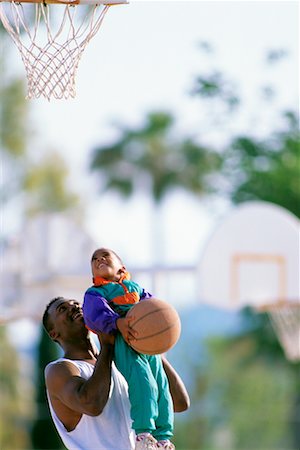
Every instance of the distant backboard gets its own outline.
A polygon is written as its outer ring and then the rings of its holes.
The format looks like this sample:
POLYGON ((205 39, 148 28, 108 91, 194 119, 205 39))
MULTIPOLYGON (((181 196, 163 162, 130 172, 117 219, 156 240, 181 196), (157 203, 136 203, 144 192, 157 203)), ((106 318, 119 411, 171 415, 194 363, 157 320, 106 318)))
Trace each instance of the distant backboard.
POLYGON ((91 284, 90 263, 91 254, 97 246, 78 221, 64 213, 59 214, 44 214, 36 217, 24 223, 19 239, 8 243, 1 256, 3 264, 0 274, 1 295, 0 302, 0 325, 5 323, 23 318, 29 318, 40 321, 46 305, 51 299, 57 296, 63 296, 81 301, 87 287, 91 284))
POLYGON ((258 306, 279 301, 299 301, 300 297, 299 280, 299 220, 286 210, 273 204, 262 202, 247 202, 236 208, 221 222, 209 240, 203 252, 199 266, 200 278, 200 300, 204 302, 230 308, 239 308, 247 305, 258 306))

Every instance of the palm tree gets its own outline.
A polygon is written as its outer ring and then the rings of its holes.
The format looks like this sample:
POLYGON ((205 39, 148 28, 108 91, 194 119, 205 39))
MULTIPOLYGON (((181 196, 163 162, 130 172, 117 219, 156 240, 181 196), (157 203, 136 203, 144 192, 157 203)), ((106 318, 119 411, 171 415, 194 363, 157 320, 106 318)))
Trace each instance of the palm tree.
POLYGON ((142 189, 151 194, 156 203, 160 203, 169 192, 177 186, 197 194, 202 194, 210 190, 212 185, 208 176, 219 168, 219 155, 211 149, 201 146, 190 138, 183 139, 177 138, 173 135, 174 119, 171 114, 163 112, 152 112, 147 115, 144 124, 139 128, 135 130, 120 127, 120 137, 111 145, 98 147, 94 150, 91 163, 91 169, 99 174, 104 182, 104 190, 115 190, 125 197, 131 196, 135 189, 142 189))
MULTIPOLYGON (((180 188, 198 195, 214 191, 212 175, 216 173, 220 164, 219 155, 212 149, 202 146, 191 138, 182 139, 174 134, 174 118, 171 114, 164 112, 151 112, 146 117, 145 121, 140 128, 132 129, 125 127, 119 127, 120 137, 111 145, 97 147, 93 153, 91 163, 91 170, 97 173, 102 183, 102 190, 115 190, 124 197, 128 197, 137 192, 143 191, 153 197, 156 215, 154 222, 161 230, 161 221, 159 215, 163 201, 170 192, 176 188, 180 188)), ((159 238, 160 230, 154 230, 154 246, 155 254, 162 254, 162 243, 159 238)))

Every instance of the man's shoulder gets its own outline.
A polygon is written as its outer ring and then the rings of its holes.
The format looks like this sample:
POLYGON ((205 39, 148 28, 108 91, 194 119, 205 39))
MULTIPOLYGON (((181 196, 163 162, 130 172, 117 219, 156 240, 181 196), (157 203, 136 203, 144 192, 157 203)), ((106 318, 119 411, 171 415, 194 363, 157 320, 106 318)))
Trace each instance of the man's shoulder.
POLYGON ((60 358, 47 364, 44 371, 45 375, 46 382, 50 380, 53 380, 58 377, 70 375, 74 375, 74 373, 78 373, 80 371, 79 370, 75 363, 71 360, 63 358, 60 358))

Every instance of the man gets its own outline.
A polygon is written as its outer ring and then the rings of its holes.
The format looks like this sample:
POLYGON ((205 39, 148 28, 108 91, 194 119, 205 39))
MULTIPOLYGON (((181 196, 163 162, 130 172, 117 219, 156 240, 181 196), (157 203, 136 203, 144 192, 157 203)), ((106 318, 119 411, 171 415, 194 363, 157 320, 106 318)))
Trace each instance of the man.
MULTIPOLYGON (((66 447, 71 450, 133 450, 135 445, 135 436, 131 429, 130 408, 126 381, 113 365, 114 341, 114 336, 110 334, 98 333, 101 349, 99 353, 84 323, 81 305, 76 300, 69 300, 62 297, 57 297, 50 302, 45 311, 43 318, 43 324, 50 337, 61 346, 64 352, 64 357, 48 365, 45 370, 45 377, 50 410, 54 423, 66 447)), ((171 365, 163 357, 163 363, 169 382, 175 412, 185 411, 189 406, 189 397, 182 381, 171 365)))

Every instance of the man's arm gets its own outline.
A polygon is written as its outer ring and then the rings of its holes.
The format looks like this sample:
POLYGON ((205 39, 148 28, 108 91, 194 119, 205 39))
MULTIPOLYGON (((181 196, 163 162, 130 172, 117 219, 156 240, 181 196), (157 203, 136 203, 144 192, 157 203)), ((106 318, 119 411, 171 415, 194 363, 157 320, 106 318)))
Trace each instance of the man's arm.
POLYGON ((92 416, 97 416, 102 412, 107 402, 109 394, 111 382, 111 365, 113 357, 113 345, 106 343, 102 345, 101 352, 98 357, 92 376, 87 380, 81 377, 78 370, 74 364, 66 361, 52 365, 48 369, 46 373, 46 385, 51 397, 58 400, 64 405, 73 411, 82 414, 86 414, 92 416))
POLYGON ((188 393, 182 380, 178 374, 172 366, 163 355, 162 360, 164 369, 166 373, 169 383, 170 391, 173 402, 174 408, 174 412, 182 412, 188 409, 190 405, 190 399, 188 393))

